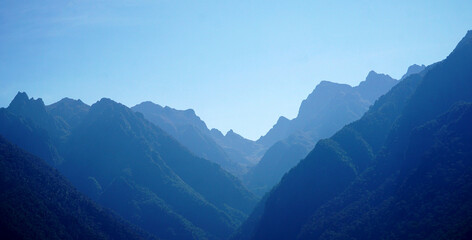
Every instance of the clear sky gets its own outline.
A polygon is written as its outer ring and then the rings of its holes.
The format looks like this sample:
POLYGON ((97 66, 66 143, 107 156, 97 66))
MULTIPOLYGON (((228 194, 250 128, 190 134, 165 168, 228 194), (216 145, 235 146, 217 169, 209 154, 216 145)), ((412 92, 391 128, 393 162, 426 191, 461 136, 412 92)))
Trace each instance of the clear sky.
POLYGON ((104 0, 10 1, 0 0, 0 106, 6 106, 18 91, 26 91, 30 97, 42 97, 47 105, 64 97, 79 98, 90 105, 105 96, 129 106, 148 100, 179 109, 193 108, 210 128, 217 128, 225 132, 231 129, 253 140, 267 132, 281 115, 291 118, 295 117, 301 102, 321 80, 325 80, 356 85, 372 70, 400 78, 410 64, 430 64, 445 58, 472 25, 472 1, 260 1, 174 1, 104 0))

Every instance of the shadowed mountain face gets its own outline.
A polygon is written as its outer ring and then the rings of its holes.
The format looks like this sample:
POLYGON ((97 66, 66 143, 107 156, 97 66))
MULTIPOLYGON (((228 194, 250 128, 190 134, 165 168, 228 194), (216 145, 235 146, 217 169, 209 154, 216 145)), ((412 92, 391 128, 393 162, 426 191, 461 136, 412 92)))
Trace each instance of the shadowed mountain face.
POLYGON ((32 121, 26 118, 20 117, 12 113, 4 108, 0 108, 0 135, 2 135, 12 143, 20 146, 29 152, 43 159, 52 166, 57 166, 62 160, 52 140, 47 131, 40 127, 32 121))
POLYGON ((201 157, 209 160, 218 164, 223 168, 232 173, 238 176, 242 175, 246 170, 247 166, 251 164, 248 160, 250 154, 258 150, 258 146, 252 141, 245 139, 231 131, 225 136, 215 129, 209 130, 204 122, 196 115, 194 111, 190 109, 186 110, 178 110, 168 107, 162 107, 151 102, 144 102, 133 107, 133 111, 142 113, 146 119, 155 124, 174 137, 192 152, 201 157), (216 130, 221 136, 215 134, 216 130))
POLYGON ((10 104, 8 108, 0 108, 0 133, 11 142, 21 147, 27 151, 43 159, 51 165, 56 166, 62 162, 62 158, 58 152, 56 145, 60 144, 60 139, 69 134, 69 126, 62 121, 55 118, 48 114, 41 99, 29 99, 26 93, 19 92, 10 104))
POLYGON ((472 233, 470 200, 472 168, 470 161, 472 154, 472 130, 470 126, 472 119, 472 104, 463 102, 472 102, 472 30, 466 36, 446 59, 427 68, 419 74, 409 76, 378 100, 361 119, 348 125, 328 139, 319 141, 306 158, 293 168, 259 205, 233 239, 464 239, 470 238, 472 233))
POLYGON ((42 160, 13 145, 0 136, 0 236, 4 239, 148 239, 152 238, 135 227, 128 224, 115 215, 91 202, 88 198, 80 193, 61 175, 42 160))
POLYGON ((304 158, 313 147, 318 140, 329 137, 346 124, 358 119, 367 111, 369 107, 376 99, 389 90, 398 82, 389 76, 384 74, 378 74, 371 70, 366 78, 367 79, 354 88, 348 85, 322 81, 300 106, 298 115, 293 121, 280 116, 277 124, 264 136, 257 141, 265 145, 273 144, 264 155, 259 163, 254 167, 244 176, 244 180, 249 189, 259 195, 263 194, 270 190, 281 178, 286 172, 304 158))
MULTIPOLYGON (((238 180, 215 164, 195 156, 168 134, 125 106, 108 99, 101 100, 89 108, 78 101, 63 100, 46 108, 43 104, 30 104, 39 101, 26 98, 25 106, 34 105, 42 118, 36 117, 28 111, 12 113, 7 109, 2 109, 4 116, 0 121, 11 122, 34 133, 41 140, 35 148, 47 153, 52 152, 42 146, 51 146, 63 161, 56 166, 78 189, 104 206, 112 209, 127 220, 164 239, 222 239, 228 237, 253 208, 257 199, 243 187, 238 180), (42 126, 61 127, 62 132, 53 128, 45 130, 42 126), (49 124, 49 121, 65 123, 62 125, 49 124)), ((28 137, 24 142, 15 132, 10 132, 9 138, 16 139, 19 145, 26 148, 31 148, 26 140, 33 141, 37 138, 28 137)))

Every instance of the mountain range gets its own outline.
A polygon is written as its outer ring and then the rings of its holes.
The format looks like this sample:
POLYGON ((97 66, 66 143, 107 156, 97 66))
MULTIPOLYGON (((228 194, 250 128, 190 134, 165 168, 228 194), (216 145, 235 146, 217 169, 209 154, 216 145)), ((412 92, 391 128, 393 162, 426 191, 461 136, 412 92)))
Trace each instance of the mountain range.
POLYGON ((271 130, 256 141, 248 140, 231 130, 224 134, 208 127, 192 109, 179 110, 149 102, 143 102, 131 108, 105 97, 90 106, 79 100, 67 98, 46 106, 41 98, 35 99, 20 91, 6 108, 0 108, 0 238, 5 239, 141 239, 196 240, 373 239, 472 239, 472 119, 472 32, 470 30, 446 59, 430 65, 411 65, 400 80, 371 71, 358 86, 322 81, 301 104, 297 116, 292 120, 281 116, 271 130))
POLYGON ((470 205, 472 166, 470 162, 472 155, 472 129, 470 124, 472 116, 472 32, 470 30, 453 51, 445 60, 429 66, 421 72, 406 77, 377 101, 361 119, 346 126, 330 138, 319 141, 307 157, 285 175, 277 186, 262 200, 242 227, 233 235, 233 239, 469 239, 472 235, 472 209, 470 205))
MULTIPOLYGON (((177 110, 167 106, 163 107, 151 102, 143 102, 131 108, 135 111, 142 113, 146 119, 155 124, 177 139, 181 143, 198 156, 208 159, 218 164, 224 169, 241 178, 251 191, 261 196, 280 180, 281 176, 292 167, 310 151, 318 140, 329 136, 346 124, 359 118, 378 97, 389 90, 397 81, 389 76, 371 71, 365 80, 355 87, 344 84, 339 84, 326 81, 322 81, 301 105, 299 115, 291 121, 282 116, 269 132, 256 141, 248 140, 231 130, 224 135, 217 129, 208 129, 204 121, 199 118, 192 109, 182 110, 177 110)), ((412 65, 404 76, 423 70, 425 66, 412 65)))
MULTIPOLYGON (((263 144, 272 146, 265 153, 260 162, 252 168, 243 178, 249 189, 261 196, 267 192, 280 181, 281 177, 293 167, 311 151, 318 140, 329 137, 345 125, 360 118, 379 97, 391 89, 398 81, 385 74, 380 74, 370 71, 365 80, 355 87, 345 84, 341 84, 325 81, 320 82, 313 91, 301 104, 297 118, 290 120, 282 116, 269 132, 257 141, 263 144)), ((410 67, 409 71, 418 71, 422 68, 410 67)))
POLYGON ((25 93, 19 93, 6 110, 2 109, 0 122, 4 123, 0 133, 26 150, 43 157, 69 179, 74 186, 98 203, 117 212, 123 218, 160 238, 169 239, 219 239, 227 237, 246 217, 258 199, 244 187, 239 180, 210 161, 195 156, 172 137, 158 127, 148 121, 140 114, 133 111, 125 106, 105 98, 89 107, 79 100, 65 99, 46 107, 41 99, 29 99, 25 93))
POLYGON ((254 148, 253 152, 258 150, 256 144, 252 141, 243 138, 230 130, 225 136, 215 129, 209 130, 204 121, 201 120, 192 109, 184 110, 178 110, 168 107, 161 107, 160 105, 150 102, 143 102, 131 108, 132 110, 143 114, 146 119, 158 126, 179 141, 183 145, 196 155, 216 163, 226 170, 237 176, 239 176, 246 172, 247 167, 252 163, 247 159, 251 153, 250 147, 254 148), (245 143, 249 147, 244 147, 245 143), (215 134, 216 131, 220 134, 215 134))

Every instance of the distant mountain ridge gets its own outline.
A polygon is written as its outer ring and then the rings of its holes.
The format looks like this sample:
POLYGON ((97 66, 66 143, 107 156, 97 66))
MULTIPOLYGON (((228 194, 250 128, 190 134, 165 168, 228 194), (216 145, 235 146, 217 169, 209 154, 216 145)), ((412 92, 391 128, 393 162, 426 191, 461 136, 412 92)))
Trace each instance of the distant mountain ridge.
POLYGON ((246 171, 246 167, 251 163, 247 159, 249 155, 245 153, 257 151, 258 147, 254 142, 243 138, 232 131, 228 132, 226 136, 222 135, 219 131, 215 129, 209 130, 205 123, 195 113, 193 109, 183 110, 178 110, 168 107, 163 107, 157 104, 148 101, 139 104, 131 108, 135 111, 143 114, 145 118, 163 129, 174 137, 191 151, 197 155, 212 161, 218 164, 228 171, 238 176, 242 175, 246 171), (220 134, 215 134, 217 132, 220 134))
POLYGON ((213 128, 209 131, 217 143, 225 149, 228 155, 237 161, 242 163, 247 166, 251 166, 259 161, 262 155, 265 150, 264 146, 261 145, 254 141, 247 139, 236 133, 231 129, 224 135, 218 130, 213 128))
MULTIPOLYGON (((379 74, 371 70, 365 80, 360 83, 355 88, 347 84, 342 84, 326 81, 321 81, 307 98, 303 100, 300 106, 297 117, 293 120, 289 120, 282 116, 269 132, 258 140, 259 143, 270 146, 279 141, 287 137, 297 131, 304 131, 308 129, 318 127, 310 125, 313 119, 322 117, 322 114, 328 113, 333 114, 329 111, 333 106, 340 107, 351 107, 352 114, 360 117, 362 111, 366 109, 379 97, 395 85, 398 81, 385 74, 379 74), (358 101, 359 105, 348 105, 338 106, 334 101, 345 100, 358 101), (277 137, 271 135, 278 131, 277 137)), ((327 130, 329 133, 333 130, 327 130)))
POLYGON ((318 140, 329 137, 346 124, 360 118, 368 109, 370 105, 374 103, 376 99, 385 93, 398 82, 398 81, 385 74, 379 74, 370 70, 365 80, 355 87, 345 84, 341 84, 325 81, 320 82, 309 96, 301 103, 297 117, 291 120, 281 116, 272 129, 264 136, 257 141, 264 145, 271 145, 264 155, 259 163, 251 169, 243 178, 249 189, 261 196, 272 188, 288 170, 297 164, 299 160, 303 159, 314 146, 318 140))

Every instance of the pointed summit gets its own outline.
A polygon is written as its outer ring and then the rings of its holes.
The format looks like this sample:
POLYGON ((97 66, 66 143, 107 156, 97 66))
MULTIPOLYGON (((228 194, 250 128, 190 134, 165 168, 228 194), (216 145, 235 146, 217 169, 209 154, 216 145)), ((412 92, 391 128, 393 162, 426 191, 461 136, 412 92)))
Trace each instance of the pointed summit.
POLYGON ((226 134, 225 136, 227 137, 234 136, 239 136, 239 135, 235 133, 231 128, 226 134))
POLYGON ((54 118, 51 114, 47 112, 45 104, 41 98, 36 99, 32 98, 28 98, 27 94, 23 92, 19 92, 9 105, 7 109, 9 112, 17 116, 28 120, 38 127, 42 128, 47 131, 51 138, 57 140, 62 136, 66 135, 69 130, 64 122, 54 118))
POLYGON ((415 74, 419 73, 425 69, 427 67, 424 65, 420 65, 414 64, 410 66, 409 65, 407 72, 402 76, 401 80, 402 80, 409 76, 413 74, 415 74))
POLYGON ((284 124, 290 121, 290 120, 283 116, 280 116, 278 120, 277 119, 277 124, 284 124))
POLYGON ((248 139, 246 139, 239 134, 235 132, 231 129, 226 133, 225 137, 233 140, 241 141, 245 141, 248 139))
POLYGON ((394 79, 387 74, 378 73, 372 70, 368 73, 368 74, 365 81, 361 82, 361 84, 366 83, 364 82, 379 81, 388 81, 394 79))
POLYGON ((18 93, 9 105, 7 109, 11 112, 19 116, 33 119, 39 122, 47 121, 49 117, 45 107, 44 103, 41 98, 36 99, 36 100, 32 98, 28 98, 28 95, 24 92, 18 92, 18 93))
POLYGON ((387 74, 378 73, 374 71, 370 71, 367 76, 365 80, 360 83, 355 89, 360 93, 363 99, 368 100, 371 104, 382 95, 392 88, 398 81, 394 79, 387 74))
POLYGON ((22 103, 26 103, 29 99, 28 94, 27 96, 26 92, 18 92, 17 94, 12 101, 9 106, 9 107, 13 105, 17 105, 22 103))
POLYGON ((387 75, 389 74, 378 73, 372 70, 371 70, 366 77, 366 79, 359 84, 359 86, 368 84, 372 84, 374 82, 386 82, 394 80, 391 76, 387 75))
POLYGON ((30 99, 26 93, 24 92, 18 92, 17 94, 10 104, 9 103, 8 109, 13 112, 18 113, 22 112, 27 108, 34 107, 39 108, 44 107, 44 104, 41 98, 39 98, 36 100, 32 98, 30 99))
POLYGON ((212 136, 213 137, 217 139, 221 139, 225 137, 224 136, 218 129, 214 128, 213 127, 210 131, 210 132, 212 136))

